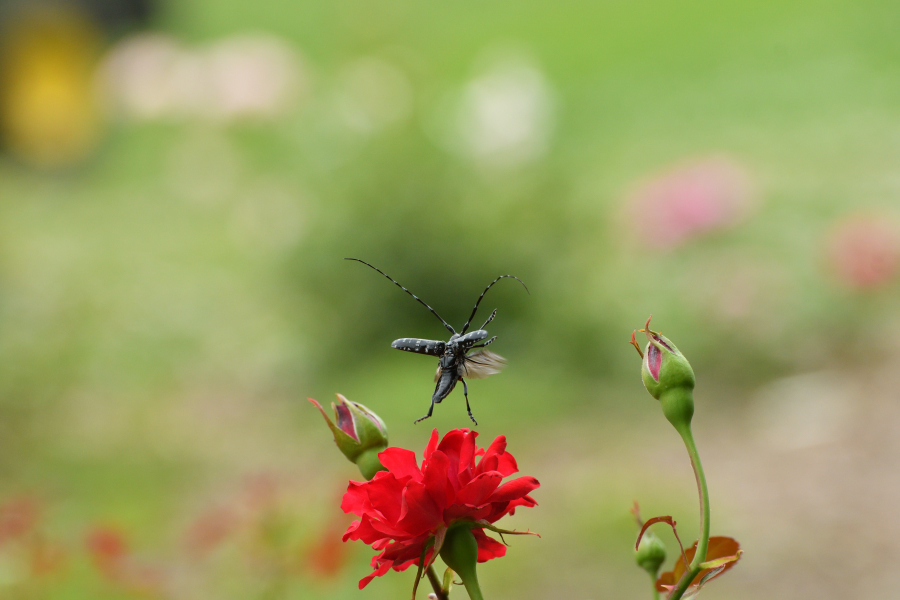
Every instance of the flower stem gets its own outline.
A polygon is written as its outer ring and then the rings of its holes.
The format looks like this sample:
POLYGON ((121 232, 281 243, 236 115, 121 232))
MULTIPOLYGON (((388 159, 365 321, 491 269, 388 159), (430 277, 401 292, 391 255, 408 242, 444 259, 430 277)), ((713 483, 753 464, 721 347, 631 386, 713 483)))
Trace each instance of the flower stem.
POLYGON ((434 569, 433 564, 426 569, 426 574, 433 588, 437 600, 449 600, 449 595, 443 590, 441 581, 438 577, 434 569))
POLYGON ((471 600, 484 600, 483 596, 480 589, 477 578, 473 576, 471 578, 464 580, 464 585, 466 589, 471 600))
POLYGON ((700 499, 701 522, 700 527, 701 531, 695 555, 675 590, 668 600, 680 600, 694 579, 701 570, 700 564, 706 560, 709 540, 710 522, 710 510, 707 484, 698 452, 693 437, 690 424, 677 428, 686 446, 694 472, 700 499))
POLYGON ((470 528, 464 524, 449 528, 440 555, 445 564, 460 576, 471 600, 484 600, 478 581, 476 568, 478 553, 478 547, 477 542, 470 528))
POLYGON ((654 574, 650 573, 651 585, 653 592, 653 600, 660 600, 659 592, 656 587, 656 582, 657 578, 654 574))

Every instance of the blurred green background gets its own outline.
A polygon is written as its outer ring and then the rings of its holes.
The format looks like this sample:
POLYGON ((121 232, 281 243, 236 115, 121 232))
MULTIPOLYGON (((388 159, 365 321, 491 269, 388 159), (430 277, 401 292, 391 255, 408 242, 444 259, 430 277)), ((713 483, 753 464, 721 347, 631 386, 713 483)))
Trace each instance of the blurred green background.
POLYGON ((500 523, 539 531, 544 538, 514 538, 507 556, 480 567, 486 598, 649 598, 646 576, 632 563, 632 500, 640 500, 644 515, 673 514, 686 541, 696 539, 696 492, 685 450, 639 381, 639 358, 626 342, 648 317, 690 358, 697 376, 695 431, 711 489, 713 534, 736 536, 747 552, 739 565, 703 593, 720 599, 892 597, 900 544, 896 373, 900 364, 900 225, 900 5, 885 1, 629 2, 319 2, 179 0, 171 3, 35 2, 0 2, 0 493, 0 597, 18 599, 335 599, 405 597, 414 572, 392 573, 357 591, 373 551, 338 539, 350 520, 337 506, 347 481, 359 474, 336 450, 308 396, 327 404, 337 391, 373 409, 388 423, 392 444, 421 451, 431 431, 470 426, 457 390, 423 424, 411 424, 428 409, 435 360, 392 351, 395 337, 443 338, 441 323, 378 274, 343 257, 360 257, 387 271, 458 327, 486 283, 508 272, 528 283, 500 282, 485 299, 483 318, 496 306, 494 349, 510 361, 503 374, 469 385, 483 445, 503 433, 523 472, 541 480, 537 506, 500 523))

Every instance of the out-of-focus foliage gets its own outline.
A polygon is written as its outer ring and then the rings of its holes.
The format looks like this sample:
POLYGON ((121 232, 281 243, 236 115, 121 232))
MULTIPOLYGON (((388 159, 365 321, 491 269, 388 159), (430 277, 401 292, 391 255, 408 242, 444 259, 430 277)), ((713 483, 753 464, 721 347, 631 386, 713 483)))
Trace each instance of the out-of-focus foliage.
POLYGON ((22 598, 362 598, 408 593, 407 579, 388 575, 361 594, 354 588, 368 558, 333 542, 345 525, 337 500, 354 471, 338 456, 306 398, 341 392, 384 417, 395 445, 417 448, 430 432, 468 425, 459 390, 425 424, 411 424, 428 409, 435 360, 390 350, 394 338, 446 336, 438 320, 378 274, 343 257, 359 257, 383 268, 459 327, 487 282, 506 272, 524 279, 531 293, 503 280, 486 296, 482 319, 496 306, 494 349, 510 361, 504 373, 469 386, 483 439, 506 433, 542 484, 532 526, 545 537, 482 570, 486 597, 635 597, 647 584, 630 562, 634 531, 626 510, 637 496, 649 513, 673 512, 686 533, 696 526, 690 473, 653 401, 646 397, 628 335, 648 317, 688 355, 698 377, 695 427, 716 508, 714 530, 740 539, 747 553, 733 573, 706 592, 722 598, 883 596, 895 587, 884 567, 900 557, 900 531, 885 531, 897 501, 894 391, 898 349, 900 48, 895 25, 900 9, 892 2, 662 2, 378 3, 179 0, 123 19, 104 2, 2 1, 0 212, 0 500, 36 508, 34 523, 6 539, 0 518, 0 596, 22 598), (52 15, 54 45, 39 41, 23 7, 52 15), (822 575, 823 558, 845 568, 822 575), (80 79, 66 60, 91 67, 80 79))

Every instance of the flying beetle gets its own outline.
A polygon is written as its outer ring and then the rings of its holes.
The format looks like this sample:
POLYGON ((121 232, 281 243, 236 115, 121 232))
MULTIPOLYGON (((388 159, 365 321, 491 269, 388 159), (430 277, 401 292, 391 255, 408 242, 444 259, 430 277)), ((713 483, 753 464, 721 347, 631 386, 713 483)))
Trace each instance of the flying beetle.
POLYGON ((528 293, 528 287, 517 277, 510 275, 500 275, 489 284, 477 299, 471 314, 459 333, 430 306, 398 282, 376 267, 362 260, 355 258, 346 258, 366 265, 379 273, 399 287, 438 318, 451 335, 449 341, 444 341, 413 338, 401 338, 392 342, 391 347, 399 350, 438 357, 439 363, 435 376, 436 385, 427 414, 413 422, 417 423, 432 416, 434 405, 439 403, 450 394, 458 382, 462 382, 468 415, 473 422, 477 425, 469 404, 466 378, 477 379, 498 373, 505 365, 506 361, 500 356, 483 348, 494 342, 498 336, 490 337, 485 328, 496 317, 497 309, 494 310, 480 328, 474 331, 467 332, 482 300, 489 289, 501 279, 511 278, 520 282, 528 293))

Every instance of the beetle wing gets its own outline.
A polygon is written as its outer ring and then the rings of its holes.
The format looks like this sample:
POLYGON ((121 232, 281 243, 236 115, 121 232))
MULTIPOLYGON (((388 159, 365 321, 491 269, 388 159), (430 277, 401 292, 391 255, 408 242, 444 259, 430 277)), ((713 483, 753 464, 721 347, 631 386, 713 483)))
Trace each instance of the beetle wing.
POLYGON ((461 376, 471 379, 478 379, 487 377, 491 375, 499 373, 506 365, 506 360, 501 356, 487 350, 483 350, 466 356, 461 370, 461 376))
POLYGON ((400 338, 391 343, 392 348, 410 352, 435 356, 439 356, 443 355, 446 346, 446 342, 432 340, 413 338, 400 338))
POLYGON ((438 367, 435 374, 434 381, 437 382, 440 378, 442 373, 442 369, 439 365, 438 367))

